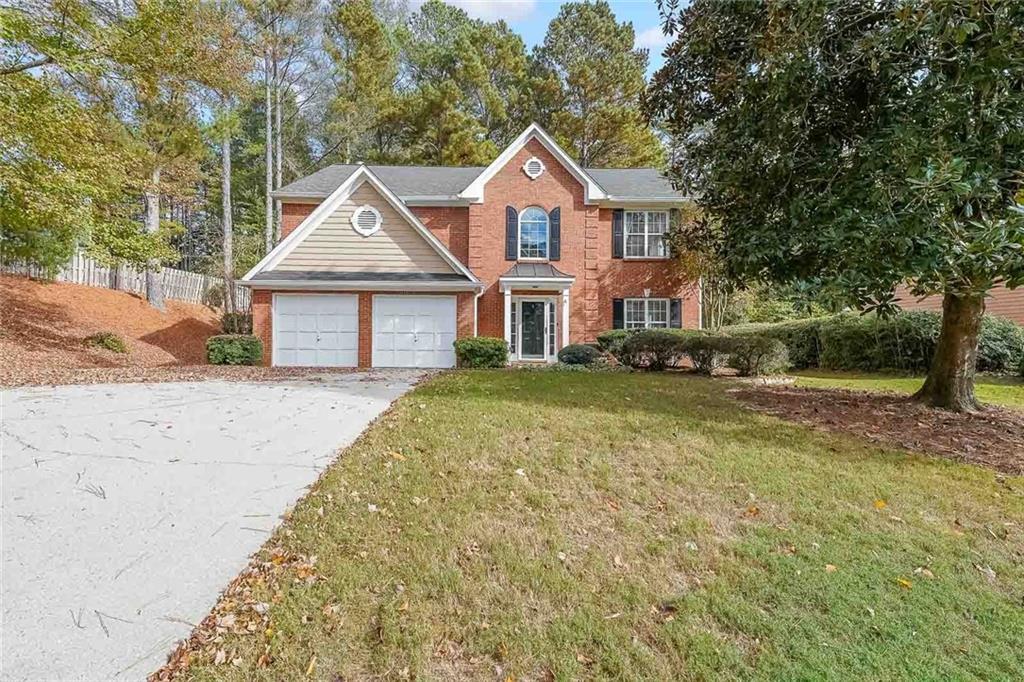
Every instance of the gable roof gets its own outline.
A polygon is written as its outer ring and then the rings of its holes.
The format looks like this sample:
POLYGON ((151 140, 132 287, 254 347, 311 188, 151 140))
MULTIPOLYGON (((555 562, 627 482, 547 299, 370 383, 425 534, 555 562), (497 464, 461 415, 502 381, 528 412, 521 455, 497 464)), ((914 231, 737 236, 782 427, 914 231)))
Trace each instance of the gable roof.
POLYGON ((484 198, 484 188, 487 182, 499 171, 530 141, 536 139, 584 186, 584 202, 590 204, 606 198, 607 194, 597 181, 579 165, 555 142, 553 138, 536 123, 532 123, 509 145, 460 193, 460 197, 476 203, 482 202, 484 198))
POLYGON ((255 281, 260 272, 272 270, 292 252, 305 238, 355 192, 363 183, 370 183, 377 191, 424 239, 453 269, 457 273, 473 283, 480 282, 466 266, 459 261, 419 220, 408 208, 402 200, 367 167, 360 165, 308 216, 284 239, 273 249, 242 278, 242 282, 255 281))
MULTIPOLYGON (((416 205, 433 204, 463 204, 482 201, 484 184, 501 168, 531 139, 537 138, 583 185, 589 194, 588 203, 599 201, 679 201, 687 198, 684 194, 675 190, 661 171, 655 168, 582 168, 569 157, 539 125, 532 124, 488 166, 458 167, 373 165, 365 166, 407 204, 416 205)), ((319 200, 325 198, 346 181, 362 164, 334 164, 272 192, 277 199, 319 200)))

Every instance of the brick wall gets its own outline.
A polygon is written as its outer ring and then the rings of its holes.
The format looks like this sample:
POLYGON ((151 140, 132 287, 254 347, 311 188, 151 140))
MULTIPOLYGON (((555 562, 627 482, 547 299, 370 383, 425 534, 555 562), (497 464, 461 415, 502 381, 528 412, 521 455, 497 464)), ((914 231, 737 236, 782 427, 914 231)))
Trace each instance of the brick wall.
MULTIPOLYGON (((1024 325, 1024 288, 1010 289, 1001 285, 992 289, 986 299, 986 314, 1004 317, 1024 325)), ((902 308, 908 310, 921 310, 942 311, 942 296, 932 296, 919 300, 908 292, 907 287, 899 287, 896 292, 897 301, 902 308)))
POLYGON ((281 210, 281 236, 282 240, 298 227, 299 224, 314 211, 319 204, 311 203, 282 203, 281 210))
POLYGON ((448 206, 430 207, 415 206, 410 209, 417 217, 452 253, 463 264, 468 264, 469 232, 469 209, 463 206, 446 207, 448 206))
MULTIPOLYGON (((393 295, 432 295, 418 292, 361 292, 337 292, 347 294, 354 294, 358 296, 358 336, 359 340, 358 359, 358 367, 370 367, 372 363, 372 298, 374 294, 393 295)), ((265 290, 254 290, 252 296, 253 332, 263 343, 263 365, 268 366, 272 363, 272 298, 273 292, 265 290)), ((473 293, 459 291, 456 295, 456 307, 457 339, 472 336, 473 330, 473 293)), ((288 291, 295 294, 322 294, 327 293, 322 291, 288 291)))

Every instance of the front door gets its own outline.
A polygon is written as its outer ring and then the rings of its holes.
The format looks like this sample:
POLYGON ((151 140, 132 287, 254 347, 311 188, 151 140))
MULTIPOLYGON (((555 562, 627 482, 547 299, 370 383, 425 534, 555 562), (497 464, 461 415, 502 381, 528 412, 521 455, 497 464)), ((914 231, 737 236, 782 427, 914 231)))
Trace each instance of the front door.
POLYGON ((545 301, 521 301, 521 320, 520 324, 521 334, 520 357, 527 359, 545 359, 545 301))

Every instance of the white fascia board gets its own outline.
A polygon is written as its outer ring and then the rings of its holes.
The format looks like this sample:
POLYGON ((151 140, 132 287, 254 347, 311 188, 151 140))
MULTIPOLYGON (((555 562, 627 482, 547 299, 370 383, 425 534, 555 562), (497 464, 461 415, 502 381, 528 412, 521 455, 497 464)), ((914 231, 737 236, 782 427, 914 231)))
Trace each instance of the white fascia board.
POLYGON ((300 280, 257 280, 238 283, 256 290, 264 289, 283 290, 373 291, 474 291, 483 289, 484 285, 480 282, 454 281, 384 281, 376 280, 354 281, 300 280))
POLYGON ((500 170, 507 165, 516 154, 532 139, 537 138, 542 144, 584 187, 584 200, 586 204, 593 204, 606 198, 607 194, 597 181, 580 166, 555 142, 553 138, 536 123, 532 123, 490 164, 458 195, 462 198, 467 199, 474 203, 482 203, 484 199, 484 186, 500 170))
POLYGON ((682 196, 668 197, 633 197, 610 196, 598 203, 603 208, 630 207, 638 206, 651 207, 679 207, 692 203, 694 199, 682 196))
POLYGON ((469 278, 473 282, 479 282, 474 274, 455 257, 419 220, 400 199, 364 164, 357 169, 284 239, 242 278, 241 282, 248 282, 256 273, 274 268, 285 258, 318 226, 329 216, 365 182, 369 182, 378 192, 435 250, 453 269, 469 278))
POLYGON ((565 290, 571 287, 575 280, 575 277, 537 277, 533 278, 515 277, 501 277, 499 280, 499 290, 504 291, 519 288, 540 288, 544 287, 565 290))

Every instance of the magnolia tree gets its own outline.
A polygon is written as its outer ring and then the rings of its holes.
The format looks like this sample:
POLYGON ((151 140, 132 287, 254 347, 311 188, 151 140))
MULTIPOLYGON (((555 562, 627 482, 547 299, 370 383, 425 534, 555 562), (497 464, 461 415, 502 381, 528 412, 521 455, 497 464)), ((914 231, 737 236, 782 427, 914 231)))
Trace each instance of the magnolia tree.
POLYGON ((1024 216, 1020 206, 1024 176, 1024 3, 968 0, 810 0, 806 2, 727 3, 697 0, 681 11, 674 0, 659 0, 667 32, 675 37, 648 93, 647 112, 671 135, 681 152, 670 173, 694 187, 708 219, 691 236, 710 246, 732 276, 774 284, 821 280, 863 309, 894 310, 894 287, 906 282, 913 294, 943 296, 943 318, 937 350, 918 400, 959 411, 975 409, 974 368, 986 293, 1000 282, 1014 287, 1024 281, 1024 216))

